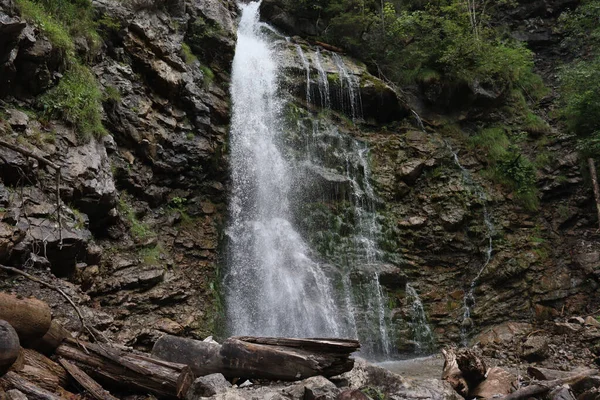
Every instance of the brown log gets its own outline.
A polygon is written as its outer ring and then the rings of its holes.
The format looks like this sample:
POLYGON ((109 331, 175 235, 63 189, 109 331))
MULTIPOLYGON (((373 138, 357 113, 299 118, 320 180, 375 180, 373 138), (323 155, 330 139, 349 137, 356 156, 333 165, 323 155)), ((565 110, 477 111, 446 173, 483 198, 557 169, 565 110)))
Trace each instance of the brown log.
POLYGON ((60 387, 61 387, 58 376, 52 374, 52 373, 45 369, 34 367, 29 365, 25 365, 21 370, 12 372, 17 373, 19 377, 23 378, 41 388, 49 391, 54 393, 58 392, 60 387))
POLYGON ((30 347, 38 351, 47 355, 54 353, 54 352, 66 338, 73 338, 70 332, 57 322, 53 320, 50 325, 49 329, 43 337, 38 340, 31 343, 30 347))
POLYGON ((593 158, 588 158, 588 164, 591 177, 594 194, 595 201, 598 215, 598 222, 600 227, 600 189, 598 184, 598 180, 596 171, 595 162, 593 158))
POLYGON ((61 397, 47 390, 43 389, 22 377, 18 375, 14 371, 10 371, 0 379, 0 384, 7 389, 16 389, 24 393, 30 400, 59 400, 61 397))
POLYGON ((134 353, 129 353, 105 344, 100 345, 88 343, 81 343, 88 353, 81 348, 75 340, 66 339, 64 343, 56 349, 56 354, 65 359, 73 362, 91 376, 108 386, 151 393, 161 397, 174 398, 182 398, 192 384, 194 377, 190 369, 187 365, 172 363, 134 353))
POLYGON ((18 335, 14 328, 7 322, 3 320, 0 320, 0 377, 7 372, 17 359, 20 351, 20 344, 18 335))
POLYGON ((314 43, 319 46, 327 50, 338 53, 342 54, 346 52, 342 49, 338 47, 334 46, 330 44, 319 41, 315 41, 314 43))
POLYGON ((348 355, 360 346, 356 340, 321 339, 266 338, 248 337, 236 337, 226 340, 222 345, 165 335, 156 342, 152 352, 155 357, 189 365, 195 374, 202 375, 220 373, 229 378, 247 378, 285 380, 291 381, 319 375, 328 377, 341 374, 353 369, 354 361, 348 355))
POLYGON ((598 370, 590 370, 586 373, 580 374, 569 377, 549 381, 535 382, 514 392, 503 398, 503 400, 520 400, 546 393, 562 385, 572 385, 590 376, 598 374, 598 370))
POLYGON ((471 349, 461 349, 456 354, 456 359, 458 367, 470 387, 475 387, 477 384, 486 379, 487 367, 484 361, 471 349))
POLYGON ((42 338, 50 328, 51 320, 51 312, 48 304, 39 300, 32 298, 22 298, 9 294, 0 292, 0 319, 7 321, 15 330, 19 336, 20 342, 22 346, 26 346, 34 340, 42 338))
POLYGON ((513 385, 516 381, 516 377, 509 372, 501 368, 495 367, 488 370, 486 379, 469 392, 469 398, 488 399, 498 398, 499 397, 508 395, 513 389, 513 385))
POLYGON ((32 367, 44 371, 48 374, 55 376, 59 386, 66 387, 69 382, 67 371, 60 365, 42 354, 30 349, 23 349, 24 361, 25 367, 32 367))
POLYGON ((109 393, 109 392, 105 390, 95 381, 87 374, 75 365, 71 363, 64 359, 60 359, 60 363, 77 382, 93 397, 98 400, 118 400, 109 393))
POLYGON ((442 380, 449 382, 456 392, 462 396, 466 398, 469 391, 468 383, 467 382, 458 366, 456 358, 456 353, 451 349, 442 349, 442 353, 445 360, 442 373, 442 380))

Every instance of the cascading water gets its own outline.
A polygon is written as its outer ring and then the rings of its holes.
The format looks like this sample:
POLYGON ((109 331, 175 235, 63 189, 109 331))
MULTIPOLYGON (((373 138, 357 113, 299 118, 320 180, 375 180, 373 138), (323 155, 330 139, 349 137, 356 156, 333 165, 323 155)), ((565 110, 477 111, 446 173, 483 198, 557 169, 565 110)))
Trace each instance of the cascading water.
POLYGON ((469 171, 463 167, 459 160, 458 155, 452 148, 448 142, 444 142, 452 155, 455 163, 461 171, 464 182, 475 189, 475 193, 483 205, 484 223, 486 227, 486 236, 488 243, 485 260, 477 274, 472 280, 466 293, 463 302, 463 319, 461 329, 461 339, 462 345, 466 346, 468 339, 468 330, 472 327, 471 312, 472 308, 475 304, 475 297, 474 292, 479 279, 491 261, 493 253, 493 237, 495 230, 492 220, 486 205, 486 197, 482 188, 474 182, 469 171))
POLYGON ((259 3, 240 4, 242 12, 233 67, 231 92, 233 105, 231 132, 232 197, 230 206, 231 222, 228 228, 228 268, 224 280, 226 290, 227 310, 230 333, 240 335, 295 336, 299 337, 330 336, 334 337, 346 334, 339 320, 342 313, 336 306, 330 282, 318 263, 311 258, 308 247, 291 223, 289 200, 291 182, 295 179, 294 172, 278 147, 282 128, 281 113, 284 102, 278 95, 278 57, 262 32, 258 13, 259 3))
POLYGON ((411 320, 409 324, 414 339, 420 352, 426 352, 432 350, 435 342, 435 338, 427 320, 427 317, 421 300, 416 290, 410 284, 406 284, 406 293, 407 303, 411 305, 409 311, 411 320))

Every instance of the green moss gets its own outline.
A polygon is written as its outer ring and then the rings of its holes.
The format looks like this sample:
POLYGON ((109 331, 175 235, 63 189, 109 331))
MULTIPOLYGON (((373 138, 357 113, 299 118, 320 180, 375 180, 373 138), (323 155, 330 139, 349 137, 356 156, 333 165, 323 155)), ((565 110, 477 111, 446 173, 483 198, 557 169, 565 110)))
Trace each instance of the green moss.
POLYGON ((151 228, 146 224, 142 222, 138 219, 132 206, 126 201, 125 196, 122 196, 119 201, 118 207, 121 215, 127 222, 129 226, 129 231, 133 238, 139 240, 143 240, 155 236, 155 235, 151 228))
POLYGON ((48 118, 62 118, 76 128, 79 139, 85 142, 94 137, 98 138, 104 135, 106 131, 102 124, 102 107, 101 103, 103 95, 98 86, 97 80, 89 68, 80 64, 73 64, 61 80, 58 85, 50 90, 39 99, 44 111, 44 115, 48 118))
POLYGON ((181 46, 181 51, 182 57, 186 63, 187 65, 192 64, 198 60, 196 56, 193 53, 190 47, 187 43, 183 42, 181 46))
POLYGON ((122 99, 120 91, 115 87, 110 85, 109 85, 105 87, 103 100, 115 103, 120 103, 122 99))
POLYGON ((529 133, 537 136, 548 133, 552 130, 551 129, 547 122, 538 116, 532 113, 533 112, 528 112, 524 119, 523 125, 523 129, 529 133))
POLYGON ((145 265, 159 265, 161 256, 163 254, 164 250, 161 244, 157 244, 156 246, 149 248, 144 248, 139 251, 139 256, 145 265))
POLYGON ((199 67, 203 74, 204 78, 204 85, 209 87, 212 82, 213 82, 215 77, 214 73, 208 66, 201 64, 199 67))

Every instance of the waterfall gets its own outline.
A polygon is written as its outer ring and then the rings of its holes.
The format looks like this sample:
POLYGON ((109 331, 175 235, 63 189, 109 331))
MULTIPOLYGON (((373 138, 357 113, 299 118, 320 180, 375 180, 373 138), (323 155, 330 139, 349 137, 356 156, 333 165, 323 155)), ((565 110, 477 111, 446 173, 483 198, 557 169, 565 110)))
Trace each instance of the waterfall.
POLYGON ((412 332, 413 339, 414 339, 420 352, 426 352, 433 349, 435 341, 433 334, 429 325, 423 305, 417 292, 412 285, 408 284, 406 286, 406 297, 407 301, 410 306, 409 310, 410 316, 410 320, 409 325, 412 332))
POLYGON ((493 254, 493 236, 496 231, 486 204, 486 197, 482 188, 474 182, 469 171, 463 167, 459 160, 458 155, 452 148, 449 143, 445 141, 446 146, 452 154, 454 162, 460 170, 465 183, 475 188, 475 193, 483 205, 484 223, 486 227, 486 234, 487 244, 485 260, 477 274, 472 280, 465 294, 463 301, 463 317, 461 329, 461 344, 465 346, 468 344, 468 332, 472 326, 471 312, 472 308, 475 304, 475 297, 474 293, 478 280, 484 272, 491 261, 493 254))
POLYGON ((319 264, 311 256, 309 247, 292 225, 289 198, 296 172, 285 158, 279 146, 282 133, 282 108, 285 102, 278 94, 278 61, 276 53, 261 30, 258 11, 259 3, 240 4, 242 15, 238 30, 238 38, 232 73, 231 169, 232 187, 230 206, 230 223, 226 232, 229 238, 227 268, 224 278, 229 333, 237 335, 291 336, 300 337, 332 336, 337 337, 346 334, 340 321, 342 313, 336 305, 330 281, 319 264))

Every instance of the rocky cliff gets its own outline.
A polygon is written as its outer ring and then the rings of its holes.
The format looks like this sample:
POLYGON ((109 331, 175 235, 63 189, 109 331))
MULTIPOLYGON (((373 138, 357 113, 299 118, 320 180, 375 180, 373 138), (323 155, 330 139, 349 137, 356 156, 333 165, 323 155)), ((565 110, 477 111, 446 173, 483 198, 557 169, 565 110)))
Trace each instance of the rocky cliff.
MULTIPOLYGON (((70 122, 47 116, 41 96, 61 82, 68 68, 68 58, 37 22, 21 18, 16 3, 0 1, 0 130, 2 138, 61 165, 60 209, 57 213, 55 170, 23 155, 0 146, 0 196, 1 218, 0 261, 61 282, 94 322, 94 327, 124 344, 149 347, 161 332, 203 338, 223 327, 220 285, 228 188, 229 73, 235 45, 236 5, 227 0, 163 1, 92 1, 95 18, 101 26, 101 45, 94 47, 82 37, 74 37, 75 52, 87 60, 102 93, 102 122, 109 134, 84 142, 70 122)), ((489 161, 466 143, 473 124, 483 118, 499 118, 511 126, 519 121, 502 111, 478 104, 478 96, 468 97, 473 108, 452 113, 449 124, 437 105, 448 102, 443 92, 424 87, 395 90, 373 75, 363 63, 344 56, 344 64, 358 83, 361 99, 361 116, 345 98, 335 55, 297 37, 287 44, 284 85, 290 90, 290 109, 286 111, 290 126, 300 126, 316 115, 325 127, 333 127, 342 135, 324 139, 350 147, 354 140, 369 147, 369 162, 355 161, 357 171, 370 170, 378 222, 377 240, 386 260, 377 270, 388 297, 398 348, 412 352, 411 305, 405 283, 410 282, 420 296, 438 343, 458 342, 503 321, 543 321, 564 315, 591 313, 600 299, 597 292, 600 255, 591 187, 584 176, 574 142, 551 117, 554 93, 546 97, 538 111, 550 123, 542 141, 537 134, 524 135, 523 151, 533 159, 542 152, 548 161, 536 173, 540 205, 535 212, 524 207, 506 187, 491 182, 483 172, 489 161), (308 71, 297 50, 299 46, 308 61, 323 56, 322 70, 333 95, 333 112, 323 115, 320 109, 316 68, 308 71)), ((314 187, 298 187, 300 192, 322 194, 320 202, 303 201, 307 217, 296 222, 323 258, 336 264, 335 249, 349 249, 348 226, 355 223, 346 194, 352 181, 338 169, 347 154, 323 148, 320 168, 306 167, 314 187)), ((561 10, 575 2, 529 1, 507 12, 503 24, 537 53, 537 67, 551 89, 561 49, 551 27, 561 10)), ((316 22, 285 13, 285 2, 265 1, 263 16, 286 34, 314 36, 316 22)), ((0 289, 46 297, 70 329, 77 329, 76 315, 58 298, 27 281, 3 274, 0 289)), ((286 140, 304 146, 294 129, 286 130, 286 140)))

